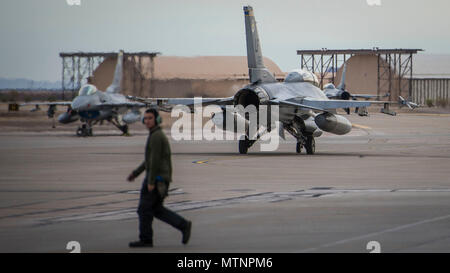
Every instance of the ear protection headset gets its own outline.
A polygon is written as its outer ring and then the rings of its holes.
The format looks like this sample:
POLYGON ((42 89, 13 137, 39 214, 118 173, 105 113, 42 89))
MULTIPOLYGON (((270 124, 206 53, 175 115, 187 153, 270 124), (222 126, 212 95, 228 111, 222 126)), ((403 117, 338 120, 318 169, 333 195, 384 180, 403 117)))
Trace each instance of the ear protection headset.
MULTIPOLYGON (((156 109, 152 108, 150 108, 146 110, 145 113, 150 113, 154 114, 155 118, 156 125, 158 125, 162 123, 162 119, 159 113, 156 109)), ((144 115, 142 118, 142 123, 145 124, 144 119, 144 115)))

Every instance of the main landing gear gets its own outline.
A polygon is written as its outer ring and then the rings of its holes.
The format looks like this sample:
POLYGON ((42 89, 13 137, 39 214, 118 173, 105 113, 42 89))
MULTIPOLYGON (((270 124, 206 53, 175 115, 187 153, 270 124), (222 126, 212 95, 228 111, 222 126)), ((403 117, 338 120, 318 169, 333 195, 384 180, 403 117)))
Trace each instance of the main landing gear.
POLYGON ((114 119, 108 121, 115 126, 121 131, 122 131, 122 136, 130 136, 129 132, 128 128, 129 129, 127 124, 122 125, 119 121, 117 117, 114 117, 114 119))
MULTIPOLYGON (((296 153, 300 154, 303 148, 305 148, 307 155, 311 155, 315 154, 315 148, 316 148, 314 135, 308 134, 300 133, 294 130, 290 127, 286 126, 287 131, 297 138, 296 149, 296 153)), ((247 154, 249 148, 263 135, 258 133, 255 140, 250 140, 248 135, 242 136, 238 143, 239 153, 242 154, 247 154)))
MULTIPOLYGON (((92 127, 92 126, 97 124, 98 123, 102 124, 104 120, 94 120, 96 121, 90 120, 81 120, 86 122, 79 127, 78 128, 76 132, 77 136, 84 137, 93 136, 92 127)), ((129 131, 128 125, 126 124, 121 124, 117 118, 106 120, 109 122, 119 129, 122 133, 122 136, 130 136, 129 131)))
POLYGON ((269 130, 265 129, 262 133, 258 132, 255 139, 250 140, 247 132, 247 135, 241 137, 241 138, 239 141, 239 153, 242 154, 247 154, 248 150, 254 143, 261 138, 261 136, 267 132, 269 132, 269 130))
POLYGON ((247 154, 249 146, 249 140, 247 136, 244 136, 242 140, 241 138, 239 141, 239 153, 242 154, 247 154))
POLYGON ((311 155, 315 153, 315 140, 313 136, 308 136, 304 137, 302 136, 301 138, 297 140, 296 148, 296 152, 299 154, 300 154, 303 147, 306 149, 306 153, 311 155))
MULTIPOLYGON (((83 124, 77 129, 76 134, 77 136, 84 137, 93 136, 92 124, 93 125, 97 123, 96 121, 94 124, 86 123, 83 124)), ((122 132, 122 136, 130 136, 127 124, 121 125, 120 123, 112 121, 109 121, 114 125, 122 132)))
POLYGON ((242 154, 247 154, 248 150, 256 141, 257 140, 249 140, 248 136, 243 136, 239 142, 239 153, 242 154))

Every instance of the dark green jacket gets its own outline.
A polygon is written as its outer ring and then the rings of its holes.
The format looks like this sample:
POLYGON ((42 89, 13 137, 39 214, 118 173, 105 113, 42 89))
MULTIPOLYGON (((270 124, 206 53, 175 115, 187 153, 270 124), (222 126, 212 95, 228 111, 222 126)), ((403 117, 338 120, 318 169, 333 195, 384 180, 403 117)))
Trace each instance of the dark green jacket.
POLYGON ((155 127, 151 129, 147 141, 145 153, 145 160, 138 168, 133 171, 135 177, 139 176, 145 169, 146 173, 147 179, 147 184, 152 185, 156 185, 156 176, 161 176, 164 181, 168 183, 172 182, 172 173, 171 152, 169 142, 167 138, 162 130, 159 126, 155 126, 155 127))

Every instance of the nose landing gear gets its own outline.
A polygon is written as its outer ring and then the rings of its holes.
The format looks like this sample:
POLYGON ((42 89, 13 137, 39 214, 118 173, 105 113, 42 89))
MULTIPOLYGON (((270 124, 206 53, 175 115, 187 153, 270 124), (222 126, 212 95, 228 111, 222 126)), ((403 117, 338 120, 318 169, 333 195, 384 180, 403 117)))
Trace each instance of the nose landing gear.
POLYGON ((77 136, 84 137, 91 136, 93 135, 91 126, 88 125, 90 124, 82 124, 77 130, 76 132, 77 136))

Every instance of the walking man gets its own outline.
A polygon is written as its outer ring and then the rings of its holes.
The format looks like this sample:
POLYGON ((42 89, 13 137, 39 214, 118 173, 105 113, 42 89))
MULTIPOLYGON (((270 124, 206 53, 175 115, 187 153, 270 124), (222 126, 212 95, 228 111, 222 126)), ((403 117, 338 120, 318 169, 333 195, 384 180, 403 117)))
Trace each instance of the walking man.
POLYGON ((139 218, 139 241, 129 242, 129 247, 153 247, 153 231, 152 226, 153 216, 169 224, 182 232, 182 243, 187 244, 190 237, 192 223, 179 215, 163 206, 164 198, 167 196, 172 174, 171 153, 170 146, 168 140, 160 126, 161 121, 161 117, 156 109, 147 109, 144 114, 143 123, 149 131, 145 152, 145 159, 143 163, 129 175, 127 180, 131 182, 143 172, 145 171, 146 175, 141 188, 139 205, 137 211, 139 218))

